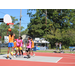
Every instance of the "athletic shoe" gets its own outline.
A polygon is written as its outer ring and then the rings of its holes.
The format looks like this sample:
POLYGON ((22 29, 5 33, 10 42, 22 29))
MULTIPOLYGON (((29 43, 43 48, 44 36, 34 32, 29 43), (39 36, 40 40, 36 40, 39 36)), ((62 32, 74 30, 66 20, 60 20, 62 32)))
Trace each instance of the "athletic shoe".
POLYGON ((13 57, 15 58, 17 56, 14 55, 13 57))
POLYGON ((27 59, 30 58, 30 55, 27 55, 27 59))
POLYGON ((15 56, 18 57, 18 55, 15 56))
POLYGON ((11 52, 10 53, 13 57, 13 52, 11 52))
POLYGON ((9 55, 7 55, 7 58, 9 58, 9 55))
POLYGON ((33 58, 35 55, 36 54, 33 54, 33 58))

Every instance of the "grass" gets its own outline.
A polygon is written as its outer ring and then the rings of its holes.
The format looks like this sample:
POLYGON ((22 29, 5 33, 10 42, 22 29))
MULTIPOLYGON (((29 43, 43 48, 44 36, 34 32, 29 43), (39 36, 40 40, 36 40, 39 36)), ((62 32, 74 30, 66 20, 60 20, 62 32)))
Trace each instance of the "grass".
MULTIPOLYGON (((53 53, 54 50, 45 50, 47 51, 42 50, 38 50, 34 52, 42 52, 49 53, 53 53)), ((9 49, 1 49, 0 55, 3 54, 7 54, 7 50, 9 49)), ((71 52, 68 50, 62 50, 66 53, 75 53, 75 51, 71 51, 71 52)), ((58 50, 57 52, 59 52, 58 50)), ((11 51, 11 50, 10 49, 10 51, 11 51)))
MULTIPOLYGON (((3 54, 7 54, 8 49, 1 49, 0 55, 3 54)), ((10 51, 11 53, 11 50, 10 51)))
POLYGON ((6 49, 1 49, 0 55, 1 54, 6 54, 7 53, 7 49, 5 50, 6 49))
MULTIPOLYGON (((47 50, 49 51, 38 50, 35 52, 44 52, 49 53, 53 53, 52 49, 51 51, 47 50)), ((66 53, 75 53, 75 51, 71 51, 71 52, 68 50, 62 50, 66 53)), ((57 52, 59 52, 58 50, 57 52)))

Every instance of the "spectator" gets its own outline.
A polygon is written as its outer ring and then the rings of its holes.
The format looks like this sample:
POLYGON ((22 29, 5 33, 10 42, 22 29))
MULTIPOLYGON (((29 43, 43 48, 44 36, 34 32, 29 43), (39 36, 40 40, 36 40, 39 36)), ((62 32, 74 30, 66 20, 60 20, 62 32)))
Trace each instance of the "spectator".
POLYGON ((56 50, 58 50, 58 44, 59 46, 58 42, 55 43, 56 47, 56 50))
POLYGON ((59 46, 59 51, 61 51, 61 47, 62 43, 60 41, 59 46))

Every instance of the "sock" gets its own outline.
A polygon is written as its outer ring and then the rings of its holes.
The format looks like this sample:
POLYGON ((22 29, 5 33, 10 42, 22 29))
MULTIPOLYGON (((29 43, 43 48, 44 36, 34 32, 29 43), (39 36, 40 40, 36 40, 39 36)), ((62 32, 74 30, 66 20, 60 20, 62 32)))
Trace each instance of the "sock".
POLYGON ((9 58, 9 54, 7 54, 7 58, 9 58))
POLYGON ((9 54, 6 55, 9 56, 9 54))

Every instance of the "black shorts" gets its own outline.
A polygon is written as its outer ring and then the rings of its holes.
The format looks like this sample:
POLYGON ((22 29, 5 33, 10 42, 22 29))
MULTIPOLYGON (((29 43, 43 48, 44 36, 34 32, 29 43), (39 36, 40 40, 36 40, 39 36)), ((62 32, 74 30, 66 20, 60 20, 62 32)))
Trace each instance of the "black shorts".
POLYGON ((26 49, 26 52, 29 52, 30 50, 30 48, 26 49))

